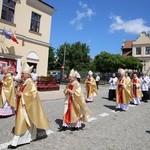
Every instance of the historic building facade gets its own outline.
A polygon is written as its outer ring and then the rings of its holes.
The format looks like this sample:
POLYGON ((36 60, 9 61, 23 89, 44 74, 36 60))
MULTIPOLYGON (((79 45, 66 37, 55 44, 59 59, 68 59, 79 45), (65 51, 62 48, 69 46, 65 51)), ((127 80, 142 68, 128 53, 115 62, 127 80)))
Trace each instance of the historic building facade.
POLYGON ((150 38, 149 34, 145 33, 147 32, 142 32, 139 37, 135 40, 132 40, 128 41, 130 40, 124 41, 124 42, 122 46, 122 55, 127 56, 133 56, 139 59, 143 65, 143 71, 144 71, 149 74, 150 74, 150 38))
POLYGON ((34 65, 37 71, 37 74, 40 75, 46 76, 47 74, 48 57, 51 28, 52 16, 55 11, 55 8, 41 0, 1 0, 0 3, 0 69, 5 65, 10 65, 12 71, 18 71, 19 75, 21 73, 22 65, 25 61, 26 62, 30 65, 34 65))

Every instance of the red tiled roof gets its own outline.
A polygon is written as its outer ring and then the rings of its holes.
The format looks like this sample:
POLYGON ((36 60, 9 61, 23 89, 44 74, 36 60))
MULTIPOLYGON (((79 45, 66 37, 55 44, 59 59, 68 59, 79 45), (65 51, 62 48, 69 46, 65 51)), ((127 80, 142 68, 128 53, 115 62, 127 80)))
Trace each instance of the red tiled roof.
POLYGON ((123 47, 121 48, 132 48, 132 47, 134 40, 128 40, 123 43, 123 47))

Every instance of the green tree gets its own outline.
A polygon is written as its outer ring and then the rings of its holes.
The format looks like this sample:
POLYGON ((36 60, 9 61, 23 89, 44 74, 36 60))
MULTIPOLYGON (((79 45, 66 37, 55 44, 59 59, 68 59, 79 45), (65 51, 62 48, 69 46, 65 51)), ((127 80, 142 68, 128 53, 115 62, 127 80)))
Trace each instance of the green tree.
POLYGON ((94 59, 90 59, 89 67, 86 69, 91 70, 94 72, 96 71, 96 66, 94 62, 94 59))
POLYGON ((73 68, 78 70, 82 70, 84 67, 84 69, 89 67, 90 61, 89 51, 90 51, 89 47, 85 44, 83 43, 77 42, 72 44, 66 43, 60 46, 61 47, 57 49, 57 54, 58 58, 59 58, 57 63, 57 67, 60 68, 64 65, 66 71, 67 70, 71 70, 73 68))
POLYGON ((132 56, 127 57, 125 59, 125 64, 127 69, 128 66, 128 69, 136 70, 140 71, 138 70, 142 70, 143 65, 141 64, 140 60, 132 56))
POLYGON ((56 50, 54 48, 50 46, 49 49, 48 63, 48 70, 53 70, 55 67, 55 54, 54 50, 56 50))
POLYGON ((142 65, 139 60, 139 59, 136 58, 132 56, 128 57, 125 57, 121 55, 115 54, 111 54, 107 52, 103 51, 101 53, 95 56, 94 62, 96 66, 96 71, 105 72, 115 72, 119 69, 117 68, 129 69, 136 70, 140 70, 142 69, 142 65))
POLYGON ((110 64, 111 66, 110 60, 111 62, 111 54, 108 53, 104 51, 101 52, 101 53, 95 56, 94 62, 96 67, 96 71, 101 72, 109 72, 111 67, 110 64))

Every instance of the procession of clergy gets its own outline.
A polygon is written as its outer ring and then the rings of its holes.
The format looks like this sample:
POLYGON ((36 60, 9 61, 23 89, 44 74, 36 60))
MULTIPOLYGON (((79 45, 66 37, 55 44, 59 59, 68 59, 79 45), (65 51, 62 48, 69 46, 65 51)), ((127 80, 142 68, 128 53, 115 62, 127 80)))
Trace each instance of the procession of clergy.
MULTIPOLYGON (((28 143, 36 139, 37 129, 41 129, 48 130, 50 127, 50 122, 45 113, 44 112, 38 93, 36 86, 34 82, 31 77, 31 72, 34 66, 30 66, 24 62, 22 69, 21 80, 16 80, 18 85, 15 89, 13 77, 9 72, 9 67, 3 67, 3 73, 4 77, 0 81, 0 116, 10 116, 15 114, 15 124, 14 135, 10 145, 8 145, 8 149, 13 149, 17 148, 17 146, 28 143)), ((80 84, 77 79, 78 72, 72 68, 69 75, 69 82, 66 87, 64 91, 65 96, 64 107, 64 111, 62 119, 63 121, 62 127, 58 131, 60 132, 69 129, 73 131, 82 129, 83 122, 87 122, 91 114, 91 112, 87 106, 87 102, 93 102, 94 98, 97 94, 97 87, 95 79, 93 77, 93 72, 89 71, 87 77, 85 81, 86 94, 86 98, 85 98, 80 84)), ((127 77, 127 72, 123 69, 118 69, 119 77, 117 78, 114 73, 109 82, 110 85, 109 90, 109 99, 111 100, 116 99, 116 111, 126 111, 130 103, 136 104, 140 104, 141 99, 146 103, 149 98, 148 85, 150 81, 148 76, 142 75, 140 79, 137 77, 137 73, 133 71, 132 80, 128 75, 127 77)))

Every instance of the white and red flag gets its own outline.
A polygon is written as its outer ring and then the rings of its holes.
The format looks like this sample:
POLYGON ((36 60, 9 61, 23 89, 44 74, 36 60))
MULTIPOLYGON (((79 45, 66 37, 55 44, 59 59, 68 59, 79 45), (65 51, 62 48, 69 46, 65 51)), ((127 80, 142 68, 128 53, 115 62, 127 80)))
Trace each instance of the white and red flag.
POLYGON ((8 39, 9 39, 18 44, 19 44, 19 43, 14 32, 13 33, 11 29, 9 30, 3 29, 2 31, 2 35, 6 36, 4 37, 8 39))

